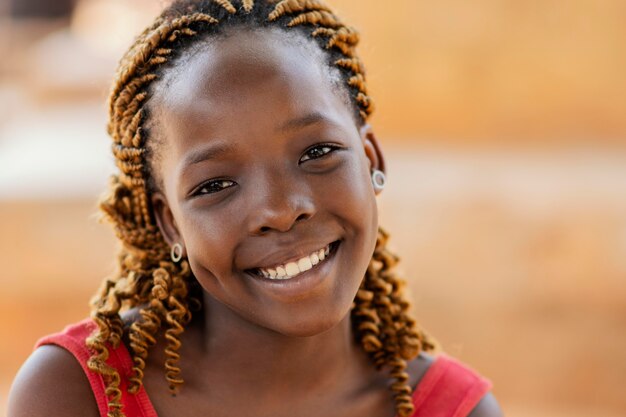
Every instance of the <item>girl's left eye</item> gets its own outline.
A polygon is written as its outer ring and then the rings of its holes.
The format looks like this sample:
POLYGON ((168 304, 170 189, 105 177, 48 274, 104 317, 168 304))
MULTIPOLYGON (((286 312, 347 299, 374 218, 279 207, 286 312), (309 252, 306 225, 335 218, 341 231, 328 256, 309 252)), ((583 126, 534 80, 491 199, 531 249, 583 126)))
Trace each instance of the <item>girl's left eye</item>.
POLYGON ((222 179, 217 180, 212 180, 207 182, 203 184, 192 193, 194 197, 195 196, 210 194, 216 193, 223 190, 231 187, 235 185, 235 182, 233 181, 222 179))
POLYGON ((300 159, 299 162, 304 162, 308 160, 317 159, 322 157, 339 148, 335 146, 327 144, 323 144, 321 145, 317 145, 308 149, 300 159))

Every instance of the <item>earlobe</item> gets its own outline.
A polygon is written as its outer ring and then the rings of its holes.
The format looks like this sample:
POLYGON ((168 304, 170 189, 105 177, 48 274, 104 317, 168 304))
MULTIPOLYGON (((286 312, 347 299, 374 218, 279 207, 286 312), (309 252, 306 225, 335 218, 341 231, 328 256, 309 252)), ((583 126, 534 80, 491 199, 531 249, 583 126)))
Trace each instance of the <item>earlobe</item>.
POLYGON ((182 256, 186 256, 185 246, 172 212, 168 204, 166 197, 160 192, 156 192, 151 196, 151 200, 156 222, 167 244, 171 247, 177 243, 182 246, 182 256))

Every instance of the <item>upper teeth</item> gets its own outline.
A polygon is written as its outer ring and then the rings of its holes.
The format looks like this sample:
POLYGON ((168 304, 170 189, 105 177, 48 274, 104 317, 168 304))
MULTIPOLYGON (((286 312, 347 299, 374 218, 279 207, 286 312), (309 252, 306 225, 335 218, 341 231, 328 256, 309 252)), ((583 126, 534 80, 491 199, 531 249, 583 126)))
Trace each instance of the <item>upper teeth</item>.
POLYGON ((259 270, 264 277, 271 279, 289 279, 294 277, 305 271, 309 270, 314 266, 324 260, 329 253, 330 249, 330 245, 325 247, 297 260, 283 264, 270 268, 259 268, 259 270))

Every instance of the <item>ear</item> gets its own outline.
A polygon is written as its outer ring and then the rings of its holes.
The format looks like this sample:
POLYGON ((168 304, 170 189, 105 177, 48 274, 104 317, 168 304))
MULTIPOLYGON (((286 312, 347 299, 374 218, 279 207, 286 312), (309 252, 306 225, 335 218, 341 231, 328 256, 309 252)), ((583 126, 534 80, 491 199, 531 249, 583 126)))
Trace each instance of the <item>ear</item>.
POLYGON ((366 155, 370 163, 370 173, 376 168, 386 174, 384 158, 381 148, 371 126, 368 124, 364 124, 359 131, 366 155))
POLYGON ((164 194, 158 191, 151 195, 151 200, 156 222, 167 244, 171 247, 176 243, 180 243, 183 248, 182 256, 186 258, 186 247, 183 240, 171 210, 164 194))

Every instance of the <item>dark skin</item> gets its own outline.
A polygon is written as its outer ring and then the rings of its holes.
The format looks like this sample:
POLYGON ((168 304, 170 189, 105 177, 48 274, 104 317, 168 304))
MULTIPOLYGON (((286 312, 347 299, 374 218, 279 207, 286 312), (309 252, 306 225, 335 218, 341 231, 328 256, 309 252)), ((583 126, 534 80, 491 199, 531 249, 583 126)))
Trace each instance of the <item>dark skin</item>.
MULTIPOLYGON (((168 83, 163 83, 153 101, 153 114, 157 115, 161 148, 154 174, 161 187, 151 198, 159 226, 169 244, 180 243, 195 275, 204 290, 204 313, 197 315, 182 336, 181 361, 185 383, 176 399, 169 394, 163 379, 163 339, 153 349, 145 370, 145 387, 160 416, 337 416, 395 416, 386 370, 377 371, 352 335, 349 310, 374 248, 377 226, 376 196, 370 178, 372 168, 384 170, 383 157, 370 126, 358 126, 343 93, 331 81, 332 76, 311 51, 311 45, 292 42, 282 32, 266 31, 238 32, 211 44, 178 64, 168 83), (334 242, 333 252, 323 263, 286 281, 272 281, 254 274, 257 268, 267 268, 303 257, 334 242)), ((50 409, 69 416, 98 415, 96 403, 82 369, 70 354, 55 346, 43 346, 33 353, 18 375, 9 402, 9 417, 50 415, 50 409), (38 401, 29 401, 35 391, 38 401)), ((424 353, 409 363, 410 384, 415 387, 432 361, 424 353)), ((471 417, 502 415, 490 393, 473 410, 471 417)), ((124 315, 130 322, 136 310, 124 315)))

